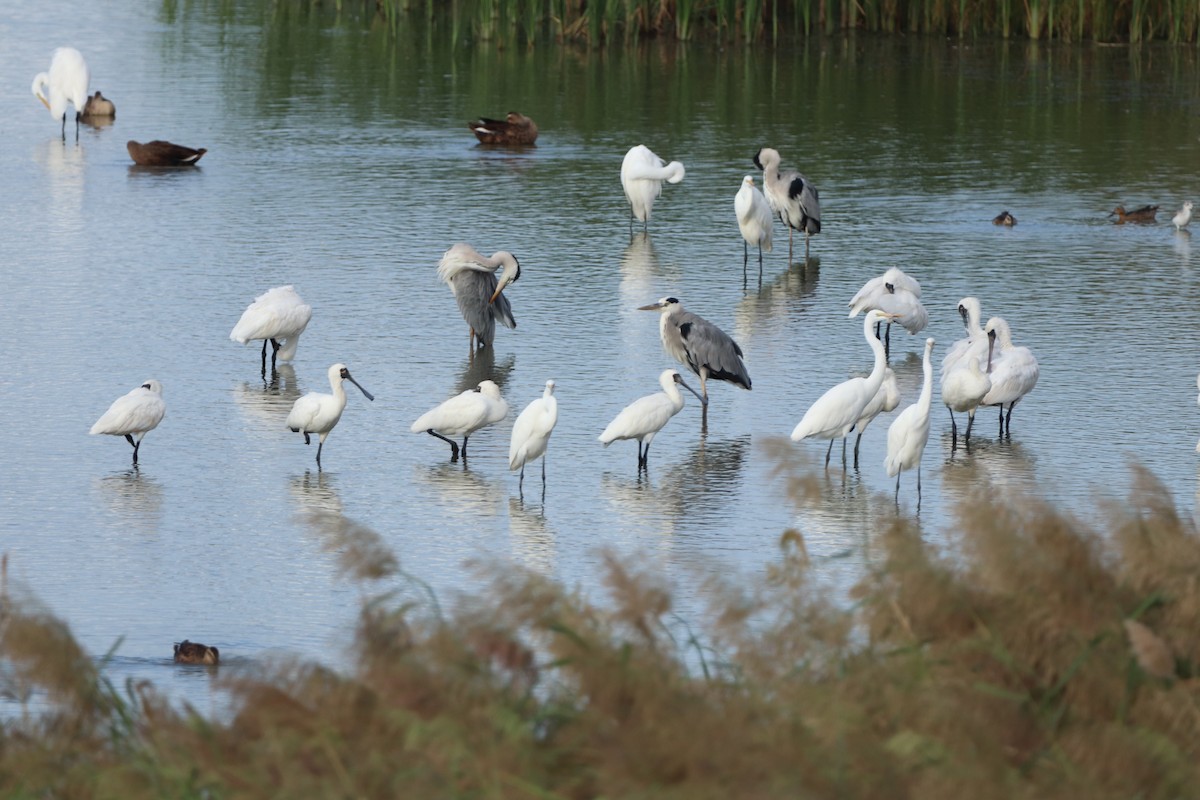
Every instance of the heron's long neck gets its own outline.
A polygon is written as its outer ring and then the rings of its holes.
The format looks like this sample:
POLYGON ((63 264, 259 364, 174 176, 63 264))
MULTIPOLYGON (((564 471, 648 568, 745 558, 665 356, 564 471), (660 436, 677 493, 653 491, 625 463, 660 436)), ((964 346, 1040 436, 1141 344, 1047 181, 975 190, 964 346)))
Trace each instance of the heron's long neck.
POLYGON ((924 380, 921 393, 918 400, 917 405, 927 415, 931 406, 932 394, 932 376, 933 372, 932 367, 931 354, 932 348, 927 346, 925 352, 923 362, 923 370, 924 380))

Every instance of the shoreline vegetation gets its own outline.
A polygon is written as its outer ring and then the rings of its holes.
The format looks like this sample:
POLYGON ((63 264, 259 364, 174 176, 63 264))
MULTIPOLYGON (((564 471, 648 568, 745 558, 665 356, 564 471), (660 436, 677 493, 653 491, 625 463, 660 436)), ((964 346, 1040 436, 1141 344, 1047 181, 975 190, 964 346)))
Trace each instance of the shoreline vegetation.
MULTIPOLYGON (((245 667, 162 667, 211 670, 233 700, 226 720, 174 707, 146 681, 115 688, 62 624, 7 579, 0 589, 0 687, 13 713, 0 725, 0 796, 142 798, 342 797, 669 798, 789 797, 1168 798, 1200 796, 1200 535, 1150 473, 1135 467, 1131 497, 1106 509, 1099 530, 1035 500, 981 493, 958 509, 957 526, 943 547, 934 547, 904 518, 856 533, 865 563, 848 600, 821 579, 797 530, 782 534, 779 558, 752 582, 714 570, 687 589, 705 601, 704 625, 684 623, 672 610, 672 590, 642 562, 605 557, 607 595, 595 603, 535 573, 504 564, 479 565, 478 591, 447 611, 424 594, 374 532, 330 511, 314 517, 346 575, 364 588, 352 666, 343 672, 298 660, 272 660, 245 667), (21 715, 18 704, 36 697, 40 710, 21 715)), ((820 491, 817 480, 784 466, 781 479, 798 503, 820 491)))
MULTIPOLYGON (((393 26, 440 25, 453 29, 455 37, 531 46, 544 40, 592 45, 635 42, 646 38, 760 43, 805 36, 861 31, 869 33, 934 35, 967 39, 990 37, 1074 42, 1131 43, 1159 40, 1182 44, 1200 42, 1200 1, 1185 0, 359 0, 393 26)), ((333 0, 341 11, 351 0, 333 0)))

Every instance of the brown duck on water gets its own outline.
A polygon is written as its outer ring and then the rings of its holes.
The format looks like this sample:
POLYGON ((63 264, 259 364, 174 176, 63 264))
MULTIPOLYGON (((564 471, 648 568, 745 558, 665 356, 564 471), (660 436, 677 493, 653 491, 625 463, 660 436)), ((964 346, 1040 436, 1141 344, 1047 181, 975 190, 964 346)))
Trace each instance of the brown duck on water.
POLYGON ((195 149, 160 140, 151 141, 143 144, 130 139, 127 143, 127 149, 134 162, 141 166, 187 166, 194 165, 207 152, 205 148, 195 149))
POLYGON ((1008 211, 1004 210, 991 221, 996 225, 1001 225, 1009 227, 1015 226, 1017 222, 1016 218, 1008 211))
POLYGON ((83 118, 115 118, 115 106, 110 99, 104 97, 100 91, 96 91, 92 96, 88 97, 82 112, 83 118))
POLYGON ((484 144, 517 145, 533 145, 538 137, 538 129, 536 123, 528 117, 515 111, 509 111, 505 120, 482 118, 469 122, 468 126, 474 133, 480 142, 484 144))
POLYGON ((219 664, 219 651, 217 647, 191 642, 186 639, 182 642, 174 644, 174 663, 214 665, 219 664))
POLYGON ((1123 206, 1117 206, 1108 216, 1110 217, 1117 216, 1116 223, 1119 224, 1127 222, 1156 222, 1155 217, 1159 206, 1155 205, 1148 205, 1127 212, 1123 206))

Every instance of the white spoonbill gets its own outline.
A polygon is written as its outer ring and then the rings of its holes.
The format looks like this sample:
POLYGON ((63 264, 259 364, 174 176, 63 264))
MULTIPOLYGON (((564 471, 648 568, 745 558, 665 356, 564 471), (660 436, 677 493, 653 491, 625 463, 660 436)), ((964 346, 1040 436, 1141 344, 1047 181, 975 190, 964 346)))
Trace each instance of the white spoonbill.
POLYGON ((421 416, 411 425, 411 432, 425 432, 450 444, 453 462, 458 460, 460 448, 452 437, 462 436, 461 452, 465 462, 469 436, 479 429, 503 420, 508 412, 508 406, 501 396, 498 385, 490 380, 484 380, 477 387, 450 398, 421 416))
POLYGON ((1177 230, 1181 230, 1188 226, 1192 217, 1193 201, 1187 201, 1183 203, 1181 210, 1174 215, 1172 222, 1177 230))
POLYGON ((545 486, 545 454, 549 438, 557 422, 558 412, 556 399, 554 396, 555 380, 547 380, 542 397, 529 403, 518 416, 513 426, 510 444, 509 457, 510 470, 520 469, 519 491, 523 484, 524 469, 526 463, 542 458, 542 482, 545 486))
POLYGON ((788 228, 789 236, 789 264, 792 259, 794 230, 805 233, 806 257, 808 257, 810 236, 821 232, 821 217, 818 191, 807 178, 794 169, 780 170, 781 158, 779 152, 771 148, 761 148, 753 158, 754 164, 763 171, 764 192, 768 203, 788 228))
POLYGON ((607 447, 612 442, 618 440, 636 439, 638 443, 638 470, 648 467, 648 449, 654 437, 684 406, 684 399, 676 385, 681 385, 700 399, 700 395, 685 382, 677 371, 668 369, 662 372, 659 379, 662 392, 641 397, 624 408, 609 424, 597 439, 607 447))
POLYGON ((673 297, 665 297, 654 303, 641 307, 637 310, 660 311, 660 336, 666 353, 690 369, 700 378, 702 406, 706 409, 708 402, 706 383, 708 379, 727 381, 747 390, 751 390, 751 379, 742 360, 743 353, 739 345, 716 325, 695 314, 684 310, 679 300, 673 297))
POLYGON ((53 51, 49 72, 38 73, 33 80, 32 92, 46 107, 54 119, 62 121, 62 136, 65 141, 66 108, 69 101, 75 107, 76 137, 78 141, 80 119, 87 102, 90 74, 86 61, 77 49, 70 47, 59 47, 53 51))
POLYGON ((624 157, 621 169, 621 182, 631 209, 630 227, 635 218, 646 227, 655 201, 660 195, 663 181, 674 184, 681 182, 685 176, 685 169, 682 163, 674 160, 668 164, 644 145, 637 145, 630 149, 624 157))
POLYGON ((956 364, 943 374, 941 381, 941 395, 942 401, 949 411, 952 419, 952 448, 956 445, 957 429, 954 412, 967 412, 969 419, 964 438, 969 448, 969 439, 976 411, 983 399, 991 389, 992 384, 989 375, 981 369, 979 357, 971 353, 965 364, 956 364))
POLYGON ((752 175, 746 175, 743 179, 742 185, 736 195, 734 205, 739 228, 744 241, 744 253, 743 266, 744 276, 748 260, 748 248, 752 245, 757 246, 760 277, 762 273, 762 253, 772 251, 773 215, 765 196, 756 186, 752 175))
POLYGON ((312 308, 302 300, 291 284, 273 288, 259 296, 245 310, 228 338, 243 345, 251 341, 262 339, 262 375, 266 375, 266 356, 268 341, 272 347, 272 373, 276 370, 277 358, 289 363, 294 359, 299 337, 304 331, 311 318, 312 308))
POLYGON ((896 476, 896 497, 898 498, 901 471, 917 468, 918 499, 921 493, 920 462, 929 437, 932 390, 932 366, 931 355, 935 340, 927 337, 923 360, 923 383, 921 393, 917 401, 903 410, 889 427, 887 441, 887 455, 885 459, 885 466, 888 476, 896 476))
POLYGON ((457 243, 445 252, 439 262, 437 276, 449 285, 456 299, 460 312, 470 328, 469 345, 472 353, 475 349, 477 340, 479 349, 491 346, 494 338, 496 320, 509 329, 516 329, 516 323, 509 300, 502 292, 507 286, 520 278, 521 272, 520 264, 514 255, 507 251, 497 251, 489 257, 484 256, 467 243, 457 243), (498 279, 495 272, 502 267, 501 275, 498 279))
POLYGON ((898 406, 901 398, 895 374, 891 367, 886 367, 883 380, 874 396, 864 409, 855 423, 854 428, 857 432, 854 450, 854 467, 858 468, 859 449, 863 433, 872 420, 881 413, 891 412, 898 406))
POLYGON ((1035 387, 1039 377, 1038 361, 1029 348, 1013 344, 1009 325, 1002 317, 992 317, 984 328, 989 340, 987 372, 991 381, 991 388, 982 400, 981 405, 996 405, 1000 407, 1000 435, 1011 435, 1010 428, 1012 411, 1015 404, 1035 387), (1008 404, 1007 414, 1003 407, 1008 404))
POLYGON ((982 318, 981 305, 977 297, 963 297, 958 303, 957 310, 963 321, 966 331, 966 337, 955 341, 943 357, 941 369, 941 377, 944 385, 946 375, 954 368, 965 364, 967 358, 973 355, 979 359, 981 364, 985 362, 988 339, 981 325, 982 318))
POLYGON ((810 406, 791 434, 791 439, 798 442, 806 438, 830 439, 825 462, 828 466, 834 440, 840 438, 844 440, 878 391, 883 382, 886 368, 886 358, 883 345, 872 329, 876 324, 890 319, 891 315, 876 309, 869 310, 864 321, 863 334, 875 356, 873 369, 867 377, 855 377, 836 385, 828 390, 810 406))
POLYGON ((159 381, 151 379, 114 401, 108 409, 95 423, 88 432, 93 435, 100 434, 123 436, 133 448, 132 464, 137 465, 140 443, 145 434, 158 426, 165 414, 165 403, 162 397, 163 386, 159 381))
POLYGON ((920 284, 897 268, 892 267, 882 275, 867 282, 851 300, 849 317, 853 318, 860 313, 874 308, 895 315, 894 319, 888 322, 883 339, 886 354, 890 354, 890 328, 893 321, 905 328, 911 335, 922 331, 928 324, 928 314, 920 299, 920 284))
POLYGON ((331 366, 327 372, 333 394, 310 392, 296 399, 286 420, 286 425, 294 432, 303 433, 306 445, 310 445, 310 434, 319 434, 319 443, 316 459, 319 468, 321 463, 320 458, 324 442, 329 434, 339 421, 347 402, 347 397, 342 383, 348 380, 358 388, 368 400, 373 401, 375 397, 357 382, 351 375, 345 364, 338 363, 331 366))

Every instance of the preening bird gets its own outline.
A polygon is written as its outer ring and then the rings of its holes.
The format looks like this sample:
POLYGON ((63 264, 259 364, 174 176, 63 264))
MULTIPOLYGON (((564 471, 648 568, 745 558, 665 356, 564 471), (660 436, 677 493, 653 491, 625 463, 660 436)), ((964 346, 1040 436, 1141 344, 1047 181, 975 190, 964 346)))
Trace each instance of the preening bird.
POLYGON ((173 659, 175 663, 190 664, 215 665, 219 664, 219 651, 217 647, 189 641, 185 639, 182 643, 175 643, 173 659))
POLYGON ((104 97, 98 89, 95 93, 86 100, 82 113, 82 118, 115 118, 116 113, 115 106, 110 99, 104 97))
POLYGON ((165 414, 165 403, 162 397, 163 386, 159 381, 151 379, 114 401, 108 409, 94 424, 89 431, 90 435, 104 434, 124 437, 133 448, 132 464, 137 466, 140 443, 145 434, 158 426, 165 414))
POLYGON ((503 420, 508 412, 508 404, 503 400, 498 385, 490 380, 484 380, 477 387, 450 398, 421 416, 411 425, 411 432, 425 432, 450 444, 453 463, 458 460, 460 448, 453 438, 462 436, 461 454, 466 461, 468 437, 479 429, 503 420))
POLYGON ((66 108, 69 102, 75 108, 76 136, 78 141, 79 123, 87 101, 90 78, 90 71, 81 53, 73 47, 59 47, 53 51, 49 71, 36 74, 32 84, 32 92, 46 107, 53 118, 62 122, 62 136, 65 141, 66 108))
POLYGON ((538 136, 538 127, 532 119, 516 111, 509 111, 505 120, 482 118, 467 123, 481 144, 504 145, 534 145, 538 136))
POLYGON ((993 225, 1012 227, 1017 224, 1017 220, 1011 213, 1005 210, 992 219, 993 225))
POLYGON ((437 276, 450 286, 462 315, 470 328, 469 348, 474 353, 477 340, 479 349, 491 346, 494 338, 496 320, 509 329, 516 329, 516 324, 509 300, 502 292, 506 287, 520 278, 522 268, 514 255, 506 251, 498 251, 486 258, 467 243, 457 243, 444 253, 438 265, 437 276), (498 279, 495 272, 502 267, 501 275, 498 279))
POLYGON ((1010 434, 1011 414, 1016 403, 1033 390, 1039 377, 1038 361, 1029 348, 1013 344, 1009 324, 1001 317, 992 317, 984 328, 989 340, 987 371, 992 387, 982 400, 981 405, 996 405, 1000 407, 1000 435, 1010 434), (1004 407, 1007 403, 1007 414, 1004 407))
POLYGON ((957 430, 954 412, 967 412, 969 419, 964 441, 969 445, 969 439, 976 410, 991 389, 992 384, 989 375, 981 369, 979 357, 972 353, 964 363, 958 363, 952 366, 949 371, 943 373, 941 380, 941 395, 942 401, 949 411, 952 419, 952 447, 956 444, 957 430))
POLYGON ((809 252, 809 238, 821 232, 821 217, 818 192, 808 179, 794 169, 780 170, 781 158, 779 152, 771 148, 761 148, 753 158, 755 165, 762 170, 765 196, 772 210, 776 212, 789 230, 789 263, 792 259, 793 245, 793 231, 801 231, 805 234, 806 258, 809 252))
POLYGON ((881 413, 887 413, 893 411, 898 405, 901 399, 898 384, 893 370, 887 366, 884 374, 884 378, 879 388, 862 412, 854 425, 854 429, 857 433, 854 449, 854 467, 858 467, 859 450, 862 437, 865 430, 872 420, 881 413))
POLYGON ((981 304, 977 297, 964 297, 958 303, 957 310, 963 321, 967 336, 953 343, 942 360, 941 375, 943 382, 950 370, 965 363, 966 359, 973 355, 977 357, 981 364, 986 363, 986 355, 988 339, 981 325, 981 304))
POLYGON ((1121 224, 1127 222, 1136 222, 1143 223, 1156 221, 1156 213, 1159 207, 1158 205, 1147 205, 1127 212, 1124 207, 1119 205, 1108 216, 1110 217, 1117 216, 1116 223, 1121 224))
POLYGON ((866 377, 855 377, 836 385, 828 390, 810 406, 791 434, 791 439, 798 442, 806 438, 830 439, 825 462, 828 467, 834 439, 845 439, 878 391, 884 379, 886 368, 886 358, 883 345, 872 328, 877 324, 889 320, 892 316, 877 309, 869 310, 864 321, 863 334, 874 355, 874 363, 871 373, 866 377))
POLYGON ((624 157, 621 169, 621 182, 626 196, 631 208, 631 230, 633 218, 643 222, 644 228, 648 222, 655 200, 660 196, 663 181, 674 184, 681 182, 685 175, 685 169, 681 162, 673 161, 668 164, 642 144, 630 149, 624 157))
POLYGON ((903 470, 917 469, 918 498, 921 492, 920 462, 929 437, 932 390, 932 366, 931 355, 935 340, 929 337, 926 341, 923 362, 923 383, 921 393, 917 401, 903 410, 889 427, 885 465, 888 476, 896 476, 896 497, 898 498, 900 474, 903 470))
POLYGON ((558 412, 557 401, 554 396, 555 382, 548 379, 542 396, 529 403, 518 416, 513 426, 510 444, 509 457, 510 470, 520 469, 519 490, 523 485, 524 470, 526 463, 542 458, 542 480, 545 485, 545 454, 549 438, 557 422, 558 412))
POLYGON ((700 399, 705 407, 708 403, 706 383, 709 378, 730 382, 747 390, 751 389, 751 379, 742 360, 743 353, 739 345, 718 327, 700 316, 684 310, 679 300, 673 297, 665 297, 654 303, 641 307, 637 310, 660 311, 660 336, 665 352, 699 376, 701 388, 700 399))
POLYGON ((682 386, 700 399, 700 394, 686 384, 676 370, 665 370, 660 375, 659 381, 662 392, 641 397, 623 409, 609 424, 597 439, 607 447, 612 442, 618 440, 636 439, 638 443, 638 469, 648 468, 648 449, 655 436, 684 406, 684 399, 677 386, 682 386))
POLYGON ((897 268, 891 268, 882 275, 868 281, 851 300, 849 317, 853 318, 863 311, 878 309, 893 315, 893 319, 887 323, 883 340, 886 355, 890 354, 890 327, 892 322, 899 324, 912 334, 922 331, 928 324, 928 314, 920 300, 920 284, 897 268))
POLYGON ((267 343, 272 345, 272 373, 276 370, 277 358, 289 363, 294 358, 300 336, 304 331, 311 318, 312 308, 302 300, 291 284, 273 288, 259 296, 245 310, 229 335, 231 340, 242 344, 261 339, 263 343, 262 354, 262 373, 265 378, 267 343))
POLYGON ((1187 227, 1192 217, 1193 204, 1192 201, 1185 201, 1182 206, 1181 210, 1174 215, 1171 220, 1177 231, 1187 227))
POLYGON ((357 382, 351 375, 345 364, 338 363, 331 366, 327 373, 333 394, 310 392, 296 399, 286 419, 286 425, 290 430, 304 434, 305 445, 310 445, 310 434, 319 434, 319 443, 316 459, 317 464, 320 469, 323 444, 329 434, 339 421, 347 402, 347 397, 343 385, 343 381, 349 381, 357 387, 369 401, 374 401, 374 396, 357 382))
POLYGON ((744 258, 743 262, 744 274, 748 260, 748 248, 752 245, 757 246, 760 277, 762 272, 762 252, 772 252, 773 214, 765 196, 755 185, 753 176, 746 175, 735 197, 735 210, 740 231, 744 241, 744 258))
POLYGON ((127 150, 133 161, 139 166, 158 167, 177 167, 194 166, 207 151, 206 148, 196 149, 161 140, 154 140, 142 144, 130 139, 127 143, 127 150))

